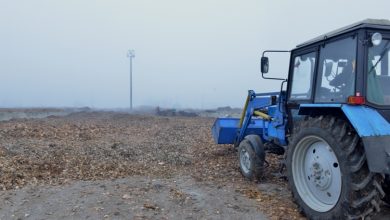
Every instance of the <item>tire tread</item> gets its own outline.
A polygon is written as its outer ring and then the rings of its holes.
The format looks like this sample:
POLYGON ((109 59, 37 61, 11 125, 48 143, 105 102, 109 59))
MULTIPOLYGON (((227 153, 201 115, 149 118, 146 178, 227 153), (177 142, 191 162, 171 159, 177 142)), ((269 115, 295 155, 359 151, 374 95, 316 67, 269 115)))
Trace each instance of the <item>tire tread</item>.
MULTIPOLYGON (((304 206, 304 202, 300 198, 298 193, 294 187, 293 181, 288 181, 290 186, 294 200, 298 205, 299 209, 303 211, 309 219, 363 219, 380 210, 381 199, 385 194, 380 183, 383 178, 381 175, 369 172, 363 145, 360 138, 350 124, 342 119, 326 115, 328 116, 307 117, 293 128, 293 132, 289 141, 288 154, 292 154, 291 148, 300 141, 298 139, 301 131, 305 129, 320 128, 324 130, 333 138, 340 143, 340 148, 345 158, 347 158, 347 168, 350 172, 343 175, 349 175, 348 189, 348 197, 338 203, 339 208, 334 208, 321 217, 318 212, 304 206)), ((291 170, 288 174, 289 180, 293 179, 292 178, 291 170)))

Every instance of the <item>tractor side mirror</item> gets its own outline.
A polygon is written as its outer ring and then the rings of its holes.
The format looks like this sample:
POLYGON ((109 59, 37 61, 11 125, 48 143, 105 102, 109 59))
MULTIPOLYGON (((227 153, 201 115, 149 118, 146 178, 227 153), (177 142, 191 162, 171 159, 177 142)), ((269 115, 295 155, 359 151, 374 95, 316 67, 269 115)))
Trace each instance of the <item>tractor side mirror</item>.
POLYGON ((261 57, 261 72, 264 73, 268 73, 269 69, 269 61, 268 57, 261 57))

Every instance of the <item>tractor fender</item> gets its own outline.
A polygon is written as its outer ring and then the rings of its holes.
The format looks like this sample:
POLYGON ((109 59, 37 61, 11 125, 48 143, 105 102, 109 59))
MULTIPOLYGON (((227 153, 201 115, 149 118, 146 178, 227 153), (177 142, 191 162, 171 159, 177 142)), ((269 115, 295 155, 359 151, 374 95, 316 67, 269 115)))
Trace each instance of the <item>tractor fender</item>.
POLYGON ((265 154, 264 147, 263 143, 261 139, 258 135, 248 135, 243 139, 249 141, 254 151, 259 158, 263 160, 265 159, 265 154))
POLYGON ((390 125, 384 117, 376 110, 372 108, 365 106, 361 106, 343 105, 341 108, 345 115, 348 119, 359 135, 361 137, 383 136, 390 135, 390 125))
POLYGON ((361 138, 363 142, 368 163, 369 168, 371 172, 383 173, 390 174, 390 125, 387 121, 379 112, 372 108, 364 106, 355 106, 343 105, 342 109, 344 113, 361 138))
POLYGON ((355 130, 361 139, 363 143, 369 168, 371 172, 390 174, 390 123, 376 110, 367 106, 359 105, 335 104, 301 104, 298 114, 302 115, 311 114, 314 112, 322 112, 324 109, 337 111, 341 111, 355 130))

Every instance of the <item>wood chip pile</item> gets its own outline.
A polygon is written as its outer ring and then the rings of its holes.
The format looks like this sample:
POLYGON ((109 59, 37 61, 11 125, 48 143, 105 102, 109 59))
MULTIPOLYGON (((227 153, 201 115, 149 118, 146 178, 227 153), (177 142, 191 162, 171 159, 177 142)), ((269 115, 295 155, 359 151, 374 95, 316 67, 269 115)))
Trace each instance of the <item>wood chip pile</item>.
MULTIPOLYGON (((54 185, 63 184, 75 180, 87 180, 110 179, 136 175, 160 178, 172 178, 181 174, 188 174, 198 181, 223 187, 228 184, 233 184, 237 190, 258 202, 259 209, 276 219, 283 219, 285 215, 289 219, 300 218, 295 206, 291 201, 290 195, 285 195, 287 182, 271 174, 278 171, 278 159, 274 157, 268 157, 269 167, 262 183, 271 183, 285 190, 269 192, 260 190, 257 183, 246 181, 239 172, 236 151, 230 146, 220 146, 213 143, 210 130, 214 119, 202 117, 166 117, 131 115, 123 113, 103 112, 90 112, 88 113, 76 113, 63 117, 52 116, 44 119, 20 119, 0 122, 0 189, 5 190, 16 189, 29 184, 49 184, 54 185)), ((180 192, 171 192, 176 196, 180 192)), ((145 208, 153 208, 146 205, 145 208)))

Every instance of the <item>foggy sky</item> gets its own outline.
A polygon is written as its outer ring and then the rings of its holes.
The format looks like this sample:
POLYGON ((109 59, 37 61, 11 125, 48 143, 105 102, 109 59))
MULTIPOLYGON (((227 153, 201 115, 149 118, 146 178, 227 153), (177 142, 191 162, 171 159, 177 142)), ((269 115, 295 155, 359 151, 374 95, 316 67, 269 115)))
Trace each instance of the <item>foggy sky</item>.
MULTIPOLYGON (((388 11, 390 1, 327 1, 297 0, 293 1, 277 0, 272 1, 258 0, 161 0, 70 0, 54 1, 50 0, 0 1, 0 107, 74 107, 87 106, 101 108, 125 108, 129 106, 129 61, 126 55, 128 49, 134 49, 136 56, 133 63, 133 106, 143 105, 182 108, 210 108, 229 105, 235 107, 242 107, 248 88, 259 92, 278 91, 280 82, 261 79, 259 71, 259 60, 263 49, 292 49, 298 44, 324 33, 366 18, 390 19, 388 11)), ((270 55, 270 76, 286 76, 288 67, 288 56, 280 56, 273 59, 270 55)))

